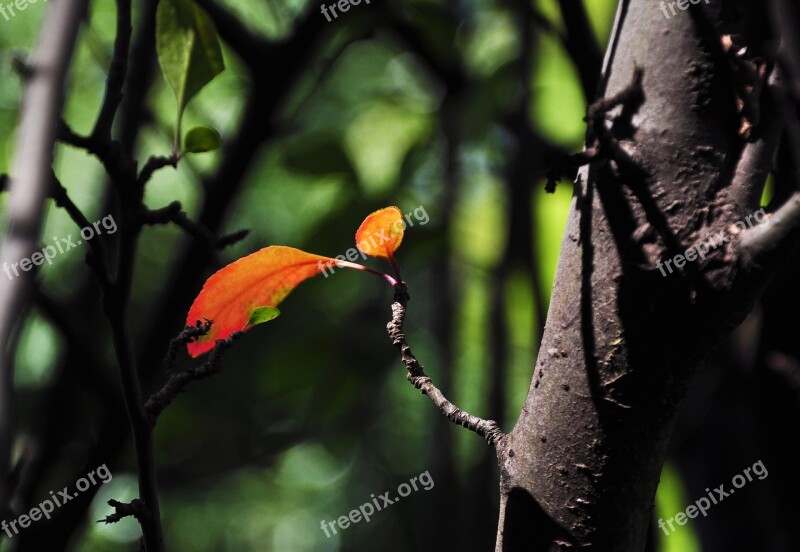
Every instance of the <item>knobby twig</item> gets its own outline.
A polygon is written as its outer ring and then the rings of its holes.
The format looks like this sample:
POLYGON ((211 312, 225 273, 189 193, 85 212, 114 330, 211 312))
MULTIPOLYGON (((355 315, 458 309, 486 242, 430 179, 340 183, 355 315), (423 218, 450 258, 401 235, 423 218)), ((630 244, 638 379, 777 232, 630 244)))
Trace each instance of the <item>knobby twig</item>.
POLYGON ((156 171, 169 166, 173 168, 177 168, 179 158, 175 154, 170 156, 152 156, 150 157, 141 171, 138 178, 138 183, 139 187, 144 187, 156 171))
POLYGON ((439 409, 449 420, 470 430, 485 438, 490 445, 495 446, 505 435, 495 421, 481 419, 462 410, 449 401, 425 373, 423 367, 413 354, 404 334, 403 329, 407 304, 410 299, 406 284, 402 282, 395 286, 394 301, 392 305, 392 319, 387 325, 387 332, 392 343, 400 351, 402 360, 406 367, 408 372, 407 378, 412 385, 430 398, 439 409))
POLYGON ((128 503, 123 503, 113 499, 107 501, 107 504, 115 509, 114 513, 109 515, 104 519, 98 521, 98 523, 112 524, 118 522, 127 517, 135 517, 140 524, 148 521, 152 516, 144 502, 138 498, 128 503))
POLYGON ((577 176, 578 169, 582 166, 590 163, 596 160, 599 156, 600 149, 592 145, 581 152, 570 154, 565 154, 557 153, 554 160, 550 163, 550 167, 545 174, 547 181, 545 185, 545 193, 555 193, 556 188, 559 181, 564 179, 574 181, 577 176))
POLYGON ((156 424, 158 417, 163 411, 184 389, 191 382, 209 377, 219 372, 222 367, 222 360, 226 351, 231 348, 237 339, 243 335, 243 331, 235 332, 225 339, 217 340, 215 346, 210 353, 207 361, 202 365, 182 371, 177 371, 176 360, 177 353, 181 347, 208 333, 211 327, 211 321, 197 321, 196 326, 186 326, 180 334, 171 340, 165 360, 165 368, 170 375, 167 381, 161 389, 152 395, 145 405, 145 409, 152 428, 156 424))
POLYGON ((223 249, 240 241, 248 235, 250 231, 246 229, 240 230, 230 234, 218 237, 204 226, 190 219, 183 210, 180 202, 175 201, 163 208, 155 210, 143 209, 138 218, 140 224, 152 225, 173 223, 184 230, 189 235, 206 242, 211 249, 223 249))

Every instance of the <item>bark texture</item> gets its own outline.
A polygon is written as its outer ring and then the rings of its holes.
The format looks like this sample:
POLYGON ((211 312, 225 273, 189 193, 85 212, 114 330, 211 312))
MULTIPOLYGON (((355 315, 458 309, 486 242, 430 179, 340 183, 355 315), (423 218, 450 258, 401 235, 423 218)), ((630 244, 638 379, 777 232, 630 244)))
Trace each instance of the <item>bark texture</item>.
POLYGON ((497 550, 553 551, 574 549, 623 552, 643 551, 661 468, 678 406, 706 353, 748 313, 766 277, 765 263, 744 263, 738 247, 743 235, 733 224, 756 212, 780 128, 768 101, 760 102, 759 122, 748 142, 740 132, 748 118, 736 104, 741 74, 725 49, 725 34, 747 43, 749 56, 760 56, 768 39, 758 33, 764 6, 747 2, 698 3, 668 19, 651 0, 622 0, 606 58, 598 97, 610 97, 626 89, 637 67, 643 69, 643 99, 617 108, 602 123, 622 152, 607 154, 579 171, 544 334, 529 393, 515 429, 497 445, 502 471, 502 501, 497 550), (731 241, 709 252, 706 258, 662 273, 656 265, 723 230, 731 241))

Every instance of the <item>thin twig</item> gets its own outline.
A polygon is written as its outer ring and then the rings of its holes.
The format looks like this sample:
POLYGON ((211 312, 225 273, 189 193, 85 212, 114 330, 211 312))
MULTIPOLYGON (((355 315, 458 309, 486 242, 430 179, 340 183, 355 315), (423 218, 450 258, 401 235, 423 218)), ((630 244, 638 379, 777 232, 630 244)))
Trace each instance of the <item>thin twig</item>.
POLYGON ((70 145, 76 148, 86 150, 86 152, 94 154, 96 153, 95 140, 90 136, 86 136, 79 134, 72 129, 64 120, 60 121, 58 140, 63 143, 70 145))
POLYGON ((140 524, 147 521, 152 515, 142 500, 137 498, 128 503, 123 503, 113 499, 108 500, 107 504, 115 509, 114 513, 109 515, 104 519, 98 521, 98 523, 110 524, 118 522, 127 517, 135 517, 140 524))
POLYGON ((183 210, 180 202, 175 201, 160 209, 152 210, 143 209, 138 218, 141 224, 150 225, 174 223, 188 234, 205 242, 213 249, 221 249, 234 244, 243 239, 249 234, 249 230, 245 229, 219 237, 202 225, 190 219, 183 210))
MULTIPOLYGON (((109 257, 103 241, 99 235, 96 239, 88 240, 89 247, 91 248, 92 254, 87 256, 87 262, 93 269, 104 291, 110 291, 113 279, 109 263, 109 257)), ((91 223, 69 196, 66 189, 56 177, 54 173, 52 176, 53 184, 51 191, 51 196, 54 200, 57 206, 64 209, 79 228, 91 227, 91 223)))
POLYGON ((138 183, 139 187, 144 187, 152 177, 155 172, 168 166, 176 168, 179 160, 178 156, 173 155, 169 156, 152 156, 150 157, 141 171, 138 178, 138 183))
POLYGON ((171 342, 165 361, 166 369, 172 373, 162 388, 151 396, 145 407, 151 426, 155 426, 158 417, 163 411, 184 389, 191 382, 209 377, 219 372, 222 366, 222 360, 226 351, 231 348, 237 339, 243 335, 243 331, 235 332, 225 339, 217 340, 215 346, 210 353, 208 360, 202 365, 182 371, 177 371, 175 365, 175 358, 179 347, 195 340, 199 337, 208 333, 211 327, 211 321, 198 322, 196 326, 188 326, 175 338, 171 342))
POLYGON ((470 430, 485 438, 490 445, 495 446, 505 435, 495 421, 481 419, 462 410, 449 401, 425 373, 423 367, 413 354, 404 334, 403 329, 407 304, 410 299, 406 283, 398 283, 395 287, 394 301, 392 305, 392 319, 387 325, 387 332, 392 343, 400 351, 402 360, 406 367, 408 372, 407 378, 412 385, 430 398, 433 402, 449 420, 470 430))
POLYGON ((117 12, 117 27, 113 53, 108 75, 104 99, 92 133, 93 137, 106 141, 111 141, 111 131, 116 114, 123 97, 123 89, 127 72, 132 30, 131 19, 131 0, 116 0, 117 12))

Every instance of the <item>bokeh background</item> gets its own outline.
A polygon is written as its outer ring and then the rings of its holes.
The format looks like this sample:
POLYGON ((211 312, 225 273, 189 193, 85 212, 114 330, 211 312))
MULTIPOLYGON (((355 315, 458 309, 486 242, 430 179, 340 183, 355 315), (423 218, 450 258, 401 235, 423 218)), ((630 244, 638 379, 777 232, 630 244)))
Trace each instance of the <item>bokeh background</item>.
MULTIPOLYGON (((346 252, 361 219, 377 208, 396 204, 405 214, 422 206, 431 220, 408 230, 398 257, 412 294, 407 327, 409 340, 431 376, 457 405, 512 429, 529 386, 571 196, 568 181, 546 195, 544 173, 548 151, 580 151, 585 130, 586 86, 564 44, 566 2, 538 0, 532 3, 492 0, 374 2, 357 6, 328 24, 315 1, 223 2, 257 35, 287 42, 309 10, 322 21, 312 52, 292 83, 274 82, 287 90, 243 182, 234 182, 221 230, 251 229, 249 237, 203 262, 199 282, 225 263, 274 243, 332 256, 346 252)), ((247 334, 227 356, 222 374, 192 385, 162 416, 155 434, 165 532, 169 549, 194 552, 251 551, 491 550, 496 529, 498 472, 492 452, 480 438, 450 424, 406 382, 403 367, 385 335, 392 290, 378 280, 359 273, 340 272, 302 284, 282 305, 282 317, 247 334), (432 490, 419 492, 328 539, 320 528, 320 521, 334 519, 426 470, 436 483, 432 490)), ((93 523, 110 512, 104 501, 136 497, 131 447, 96 449, 111 412, 124 421, 109 335, 82 246, 42 268, 36 302, 21 325, 16 361, 19 425, 16 454, 30 460, 23 473, 21 506, 73 483, 76 470, 94 456, 112 467, 113 481, 97 490, 68 549, 83 552, 133 550, 140 530, 130 518, 111 526, 93 523)), ((742 329, 700 378, 678 430, 656 499, 655 517, 670 517, 761 458, 771 474, 668 537, 654 529, 650 550, 677 552, 721 550, 789 550, 793 539, 780 496, 797 490, 797 478, 783 479, 790 468, 759 428, 773 419, 754 420, 759 398, 778 392, 796 415, 798 390, 745 388, 735 378, 751 373, 759 329, 742 329)), ((190 238, 172 226, 146 228, 139 249, 131 322, 138 348, 163 355, 168 339, 179 332, 190 303, 171 304, 172 289, 199 284, 174 281, 190 238), (172 307, 165 324, 163 305, 172 307)), ((77 132, 89 133, 101 101, 116 23, 113 1, 93 1, 70 78, 65 119, 77 132)), ((7 22, 0 18, 0 174, 9 172, 22 89, 14 64, 31 52, 47 4, 39 1, 7 22)), ((201 123, 217 127, 226 141, 240 125, 252 73, 224 43, 227 69, 188 106, 184 129, 201 123)), ((58 177, 91 221, 116 211, 104 172, 92 156, 61 145, 53 162, 58 177)), ((147 187, 146 204, 155 209, 177 200, 195 217, 206 198, 202 182, 218 168, 223 152, 187 157, 176 170, 161 170, 147 187)), ((157 70, 147 87, 145 117, 138 121, 138 159, 170 152, 175 108, 173 95, 157 70)), ((609 36, 617 3, 612 0, 584 0, 592 32, 602 53, 609 36)), ((43 238, 78 233, 70 218, 50 203, 43 238)), ((268 80, 272 69, 266 61, 259 69, 268 80)), ((24 538, 1 541, 0 551, 24 538)), ((136 26, 143 8, 135 2, 136 26)), ((50 530, 35 524, 27 532, 50 530)))

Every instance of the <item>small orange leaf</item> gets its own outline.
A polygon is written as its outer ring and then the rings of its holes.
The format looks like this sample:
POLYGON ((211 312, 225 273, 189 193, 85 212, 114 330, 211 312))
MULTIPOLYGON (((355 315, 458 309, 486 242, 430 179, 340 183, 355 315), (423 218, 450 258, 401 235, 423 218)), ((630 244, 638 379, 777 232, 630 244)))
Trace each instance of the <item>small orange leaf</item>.
POLYGON ((245 329, 253 310, 266 306, 275 308, 298 285, 306 279, 320 274, 322 270, 336 265, 337 261, 331 258, 312 254, 290 247, 280 246, 269 246, 238 260, 221 269, 208 279, 191 307, 187 319, 187 326, 206 319, 214 322, 209 333, 188 345, 189 355, 196 357, 211 350, 217 339, 225 339, 235 332, 245 329))
POLYGON ((364 254, 374 257, 391 258, 394 252, 401 244, 406 226, 401 211, 396 207, 387 207, 372 213, 363 221, 356 234, 356 245, 364 254))

